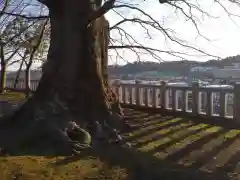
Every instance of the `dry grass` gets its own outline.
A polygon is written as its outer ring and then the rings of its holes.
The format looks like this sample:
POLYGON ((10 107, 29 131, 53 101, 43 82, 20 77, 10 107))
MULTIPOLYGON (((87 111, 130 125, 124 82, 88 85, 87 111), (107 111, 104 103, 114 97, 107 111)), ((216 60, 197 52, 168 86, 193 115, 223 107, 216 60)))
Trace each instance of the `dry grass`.
POLYGON ((198 122, 200 121, 171 117, 163 117, 158 114, 150 114, 142 112, 132 111, 128 113, 134 117, 131 123, 142 125, 137 130, 124 134, 125 139, 129 141, 133 144, 133 148, 129 150, 119 148, 115 146, 111 147, 99 147, 98 152, 89 152, 81 157, 74 157, 70 158, 30 155, 26 155, 11 157, 0 157, 0 180, 14 179, 23 180, 33 179, 56 180, 100 179, 119 180, 127 179, 162 180, 176 180, 185 179, 198 180, 217 179, 221 180, 240 179, 240 129, 228 128, 218 125, 209 124, 208 122, 198 122))
POLYGON ((84 158, 80 160, 63 165, 55 164, 64 158, 58 157, 51 158, 36 156, 18 156, 16 157, 6 157, 0 158, 0 179, 3 180, 10 180, 8 179, 25 180, 35 179, 42 180, 70 180, 93 179, 125 179, 127 176, 125 168, 116 167, 112 167, 108 166, 106 162, 102 162, 97 158, 92 157, 84 158))
POLYGON ((8 101, 10 103, 17 103, 22 100, 24 100, 25 96, 23 93, 13 92, 5 92, 7 93, 0 94, 0 102, 3 101, 8 101))

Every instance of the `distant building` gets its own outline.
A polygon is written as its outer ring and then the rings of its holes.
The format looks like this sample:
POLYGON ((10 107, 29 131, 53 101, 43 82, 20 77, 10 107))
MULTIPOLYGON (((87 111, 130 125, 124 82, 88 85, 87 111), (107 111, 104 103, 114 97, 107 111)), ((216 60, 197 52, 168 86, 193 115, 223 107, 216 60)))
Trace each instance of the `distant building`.
POLYGON ((216 70, 212 72, 215 77, 220 78, 240 78, 240 68, 238 69, 234 68, 230 69, 230 68, 228 69, 222 69, 216 70))
POLYGON ((224 69, 240 69, 240 63, 232 63, 232 65, 230 66, 224 66, 223 70, 224 69))
POLYGON ((196 77, 205 77, 222 78, 240 78, 240 63, 234 63, 230 66, 223 66, 225 67, 221 69, 217 67, 202 67, 204 66, 192 67, 189 71, 189 76, 196 77))
POLYGON ((190 72, 206 72, 211 71, 215 69, 219 69, 217 67, 207 66, 209 67, 197 66, 196 67, 192 67, 190 70, 190 72))

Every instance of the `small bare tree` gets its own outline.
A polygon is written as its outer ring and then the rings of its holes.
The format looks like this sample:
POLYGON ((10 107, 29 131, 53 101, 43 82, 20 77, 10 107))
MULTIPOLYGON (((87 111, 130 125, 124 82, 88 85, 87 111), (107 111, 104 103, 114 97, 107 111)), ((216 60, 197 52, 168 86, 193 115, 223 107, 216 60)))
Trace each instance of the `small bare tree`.
POLYGON ((2 12, 8 11, 12 13, 19 13, 29 5, 10 0, 4 0, 2 6, 0 13, 0 54, 1 54, 0 58, 1 72, 0 85, 0 89, 1 93, 5 88, 6 80, 6 73, 7 67, 19 62, 18 54, 22 51, 23 48, 21 43, 26 42, 26 38, 31 38, 31 34, 33 34, 33 29, 35 28, 36 29, 38 25, 39 20, 28 20, 19 16, 12 16, 2 12))
POLYGON ((44 55, 45 51, 48 47, 48 37, 45 32, 47 32, 45 30, 48 23, 48 19, 47 19, 40 22, 36 24, 38 24, 34 29, 30 31, 26 31, 24 34, 26 39, 21 42, 17 43, 17 47, 18 46, 24 49, 23 51, 23 55, 19 54, 22 58, 23 63, 24 61, 25 67, 25 82, 26 96, 29 97, 31 89, 30 88, 30 81, 31 81, 30 77, 30 73, 31 67, 35 60, 36 61, 38 60, 33 58, 39 58, 41 59, 44 55))
POLYGON ((10 65, 14 64, 14 62, 11 62, 17 54, 18 50, 19 52, 19 47, 13 47, 11 41, 16 38, 12 36, 16 36, 16 35, 13 29, 14 29, 14 25, 18 20, 18 18, 16 18, 11 21, 8 21, 8 22, 4 27, 1 33, 0 38, 0 62, 1 68, 0 89, 0 93, 2 93, 4 91, 6 82, 6 74, 7 66, 10 65))

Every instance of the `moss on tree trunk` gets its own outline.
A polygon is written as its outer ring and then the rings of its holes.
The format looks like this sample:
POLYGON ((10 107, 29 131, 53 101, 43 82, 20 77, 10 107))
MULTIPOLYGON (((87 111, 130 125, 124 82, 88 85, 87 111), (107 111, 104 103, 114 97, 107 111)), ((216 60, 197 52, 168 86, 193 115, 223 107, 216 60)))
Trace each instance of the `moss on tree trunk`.
POLYGON ((118 138, 114 128, 122 125, 120 118, 114 118, 116 114, 122 114, 120 107, 115 105, 117 101, 113 96, 112 91, 108 83, 106 70, 107 64, 108 29, 106 25, 108 24, 104 17, 101 17, 87 26, 85 22, 87 22, 87 18, 93 11, 95 7, 88 1, 82 1, 75 0, 71 1, 59 1, 57 6, 50 8, 51 36, 51 42, 48 56, 48 60, 43 69, 43 75, 36 91, 31 98, 29 98, 23 106, 11 116, 2 120, 1 126, 5 129, 4 133, 14 131, 13 137, 18 137, 11 143, 4 141, 0 141, 0 145, 6 148, 8 152, 13 152, 31 142, 40 142, 37 138, 42 138, 54 146, 57 151, 65 154, 70 153, 74 150, 78 150, 84 147, 89 147, 91 139, 89 135, 95 135, 94 137, 98 138, 100 134, 108 139, 114 133, 114 138, 118 138), (78 134, 78 138, 73 138, 71 134, 78 134), (75 131, 78 133, 69 133, 75 131))

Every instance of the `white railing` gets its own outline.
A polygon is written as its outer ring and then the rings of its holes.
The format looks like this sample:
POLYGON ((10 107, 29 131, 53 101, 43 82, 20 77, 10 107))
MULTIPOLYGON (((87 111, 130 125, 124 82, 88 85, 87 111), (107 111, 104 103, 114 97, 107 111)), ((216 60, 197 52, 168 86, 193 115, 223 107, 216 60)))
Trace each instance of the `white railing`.
MULTIPOLYGON (((6 87, 12 89, 16 88, 17 89, 25 89, 25 81, 20 79, 16 85, 16 87, 14 87, 15 80, 13 79, 8 79, 6 82, 6 87)), ((31 80, 30 87, 31 90, 34 91, 36 90, 39 82, 39 80, 31 80)))
POLYGON ((233 86, 224 85, 220 86, 201 86, 196 82, 193 83, 192 86, 173 84, 167 84, 164 82, 158 85, 154 84, 142 84, 138 82, 134 84, 123 84, 120 82, 115 82, 113 87, 115 92, 118 96, 120 101, 124 104, 129 104, 135 106, 140 106, 153 108, 157 108, 167 110, 175 112, 179 112, 190 113, 194 115, 201 115, 213 117, 218 117, 232 119, 236 120, 240 122, 240 83, 233 86))
MULTIPOLYGON (((213 117, 218 117, 232 119, 236 120, 240 122, 240 84, 236 84, 233 86, 201 86, 196 82, 193 83, 191 87, 183 84, 168 84, 164 82, 157 84, 142 84, 137 81, 134 83, 129 84, 125 84, 120 81, 115 81, 113 84, 113 89, 119 98, 121 103, 130 105, 161 109, 167 110, 175 112, 179 112, 190 113, 194 115, 203 115, 213 117)), ((38 80, 31 80, 31 90, 35 91, 38 85, 38 80)), ((16 89, 24 89, 24 80, 20 80, 17 85, 16 89)), ((14 80, 7 80, 7 88, 13 88, 14 80)))

